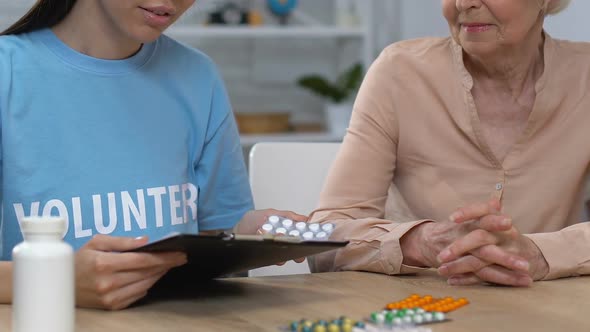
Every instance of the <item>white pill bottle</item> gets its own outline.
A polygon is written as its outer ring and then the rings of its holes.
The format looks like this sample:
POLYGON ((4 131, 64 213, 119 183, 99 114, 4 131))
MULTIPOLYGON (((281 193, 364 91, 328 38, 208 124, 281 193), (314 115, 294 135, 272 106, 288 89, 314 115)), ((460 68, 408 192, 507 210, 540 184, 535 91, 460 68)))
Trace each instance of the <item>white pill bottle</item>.
POLYGON ((74 268, 74 253, 72 247, 62 240, 66 227, 65 219, 54 217, 27 217, 22 220, 20 225, 24 240, 12 250, 13 266, 13 332, 73 332, 75 321, 75 291, 74 268))

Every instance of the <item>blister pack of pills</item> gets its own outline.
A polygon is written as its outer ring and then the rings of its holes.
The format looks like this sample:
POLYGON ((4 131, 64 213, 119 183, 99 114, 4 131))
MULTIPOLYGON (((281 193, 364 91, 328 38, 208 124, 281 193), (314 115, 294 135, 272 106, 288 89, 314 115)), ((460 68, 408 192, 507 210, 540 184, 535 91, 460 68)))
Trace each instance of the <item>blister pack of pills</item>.
POLYGON ((437 323, 448 321, 446 314, 469 304, 468 300, 464 298, 455 299, 451 297, 435 298, 431 295, 421 296, 416 293, 402 300, 388 303, 382 311, 375 312, 371 313, 369 320, 371 324, 381 328, 390 328, 437 323))
POLYGON ((364 320, 353 320, 345 316, 332 320, 318 320, 314 321, 306 319, 291 322, 289 326, 280 329, 284 331, 297 332, 433 332, 428 325, 444 322, 449 320, 446 314, 469 304, 468 300, 464 298, 460 298, 456 299, 451 297, 435 298, 430 295, 422 296, 413 294, 402 300, 388 303, 383 310, 378 311, 371 313, 369 317, 364 320))
POLYGON ((296 222, 290 219, 277 216, 270 216, 267 220, 265 224, 261 227, 261 231, 265 234, 279 236, 287 236, 299 238, 304 241, 311 241, 315 240, 320 241, 324 241, 328 240, 334 229, 334 225, 330 223, 322 224, 316 223, 296 222))
POLYGON ((433 332, 430 328, 408 324, 397 326, 387 326, 383 325, 379 326, 374 324, 368 323, 361 321, 356 321, 345 316, 339 317, 341 318, 330 320, 318 320, 314 321, 306 319, 291 322, 288 327, 280 329, 283 331, 288 332, 433 332))

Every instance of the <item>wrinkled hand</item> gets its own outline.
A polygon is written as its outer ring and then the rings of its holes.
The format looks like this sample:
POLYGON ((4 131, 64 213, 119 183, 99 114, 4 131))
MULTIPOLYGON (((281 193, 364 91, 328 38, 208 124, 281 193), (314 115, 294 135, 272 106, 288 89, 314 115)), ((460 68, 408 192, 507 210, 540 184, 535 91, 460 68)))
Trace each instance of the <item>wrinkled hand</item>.
POLYGON ((170 269, 185 264, 187 260, 185 253, 116 253, 123 251, 134 249, 147 243, 147 237, 135 239, 97 235, 76 253, 75 261, 76 273, 76 302, 78 306, 114 310, 124 309, 145 296, 150 288, 170 269))
POLYGON ((449 278, 449 283, 453 285, 466 285, 484 282, 514 286, 529 286, 533 280, 542 279, 548 271, 548 266, 542 254, 535 244, 528 238, 522 235, 512 224, 511 218, 505 215, 500 214, 500 204, 496 199, 487 203, 471 205, 460 209, 453 213, 450 218, 457 225, 474 225, 478 226, 466 235, 460 237, 440 252, 436 259, 441 264, 438 270, 440 274, 449 278), (499 226, 490 228, 491 224, 499 226))
MULTIPOLYGON (((256 210, 247 212, 238 225, 236 229, 236 233, 241 234, 262 234, 261 228, 270 216, 279 216, 285 218, 291 219, 296 222, 305 222, 308 220, 308 216, 300 215, 291 211, 284 211, 272 209, 266 209, 264 210, 256 210)), ((298 263, 303 262, 306 258, 301 258, 293 260, 298 263)), ((283 265, 287 262, 281 262, 276 265, 283 265)))
POLYGON ((438 257, 442 251, 454 242, 477 230, 481 230, 494 233, 508 231, 512 228, 512 223, 503 216, 496 215, 494 211, 499 211, 499 203, 496 201, 490 206, 479 207, 490 213, 470 222, 458 223, 451 221, 432 222, 419 225, 403 236, 400 241, 404 258, 404 264, 415 266, 434 267, 441 266, 438 257))

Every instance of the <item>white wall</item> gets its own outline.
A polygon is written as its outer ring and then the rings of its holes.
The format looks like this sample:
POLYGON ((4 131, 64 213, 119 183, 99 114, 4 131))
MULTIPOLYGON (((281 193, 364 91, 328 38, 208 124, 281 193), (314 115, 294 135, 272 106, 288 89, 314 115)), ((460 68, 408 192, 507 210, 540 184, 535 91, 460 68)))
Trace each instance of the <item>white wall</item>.
POLYGON ((25 13, 27 9, 31 7, 35 0, 0 0, 0 32, 12 24, 17 19, 25 13))
MULTIPOLYGON (((295 39, 282 40, 278 39, 236 39, 206 39, 189 41, 191 45, 200 49, 209 55, 220 68, 236 112, 264 111, 266 112, 281 111, 291 112, 291 122, 323 122, 322 100, 296 87, 295 83, 297 78, 308 73, 321 73, 332 77, 336 70, 334 60, 339 58, 335 42, 328 40, 319 45, 317 40, 295 39)), ((330 21, 333 15, 331 1, 304 0, 300 2, 302 10, 322 21, 330 21)), ((189 20, 192 14, 197 22, 204 20, 203 12, 208 11, 217 0, 197 0, 192 12, 185 20, 189 20)), ((353 50, 354 54, 359 54, 357 50, 353 50)), ((259 3, 265 0, 255 0, 259 3)))
POLYGON ((573 0, 570 6, 563 12, 555 16, 548 17, 546 24, 546 29, 553 37, 557 38, 581 41, 590 41, 590 22, 589 18, 590 12, 590 1, 586 0, 573 0))
POLYGON ((442 15, 440 7, 441 0, 397 0, 402 2, 399 9, 399 39, 410 39, 428 36, 448 36, 448 27, 442 15))
MULTIPOLYGON (((391 1, 400 1, 399 10, 399 36, 395 36, 400 39, 408 39, 429 36, 448 36, 448 27, 441 13, 441 0, 388 0, 391 1)), ((581 41, 590 41, 590 21, 588 18, 590 14, 590 1, 586 0, 573 0, 569 8, 565 11, 555 16, 548 17, 546 23, 546 29, 553 37, 581 41)))
MULTIPOLYGON (((296 121, 321 121, 323 104, 321 100, 295 87, 294 81, 297 76, 307 73, 316 72, 332 75, 337 72, 336 67, 344 65, 336 63, 335 59, 354 59, 358 53, 359 43, 348 43, 343 56, 333 42, 318 43, 317 40, 281 41, 274 40, 270 46, 267 41, 254 42, 250 40, 234 41, 204 40, 197 44, 218 63, 228 86, 233 103, 237 111, 261 108, 266 111, 279 110, 292 110, 296 121)), ((441 0, 374 0, 377 5, 374 18, 376 30, 375 40, 377 45, 376 54, 385 46, 398 40, 428 36, 448 36, 448 28, 440 10, 441 0)), ((573 0, 571 7, 564 12, 554 17, 549 17, 546 24, 547 29, 554 37, 585 41, 590 41, 590 21, 586 18, 590 10, 590 0, 573 0)), ((0 29, 4 28, 25 10, 35 0, 0 0, 0 29)), ((332 16, 330 1, 324 0, 301 0, 302 6, 319 19, 332 16)), ((195 19, 208 5, 217 0, 198 0, 193 12, 187 14, 188 19, 195 19)))
MULTIPOLYGON (((232 102, 236 111, 291 111, 293 122, 323 122, 323 100, 297 87, 295 83, 298 77, 311 73, 319 73, 334 78, 341 67, 347 67, 359 59, 361 45, 358 41, 342 42, 336 40, 310 39, 289 39, 285 40, 271 39, 260 40, 248 39, 210 39, 206 38, 199 41, 191 41, 192 45, 207 53, 218 65, 228 88, 232 102)), ((0 30, 6 28, 25 12, 36 0, 0 0, 0 30)), ((326 0, 300 0, 300 7, 309 15, 323 22, 329 23, 334 19, 333 2, 326 0)), ((197 0, 195 5, 181 20, 187 22, 201 22, 206 19, 205 13, 219 3, 219 0, 197 0)), ((233 0, 238 3, 252 1, 263 7, 266 0, 233 0)), ((267 21, 273 19, 266 16, 267 21)))

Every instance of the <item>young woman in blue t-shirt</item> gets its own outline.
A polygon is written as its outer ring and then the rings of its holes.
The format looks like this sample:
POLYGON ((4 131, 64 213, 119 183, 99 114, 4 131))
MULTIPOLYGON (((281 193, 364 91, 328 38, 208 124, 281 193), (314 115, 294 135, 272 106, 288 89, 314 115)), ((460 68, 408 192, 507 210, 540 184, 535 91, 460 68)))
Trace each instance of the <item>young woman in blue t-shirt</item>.
POLYGON ((117 253, 138 247, 173 232, 200 233, 236 228, 236 232, 253 234, 269 215, 279 213, 300 221, 307 218, 290 212, 252 211, 253 205, 238 134, 224 85, 212 61, 203 54, 161 34, 195 2, 190 0, 41 0, 21 19, 0 36, 0 177, 3 214, 0 227, 0 303, 11 302, 11 249, 22 240, 18 221, 26 215, 59 215, 67 220, 68 229, 64 239, 76 249, 76 292, 78 306, 114 309, 124 308, 145 296, 150 287, 170 269, 187 262, 183 253, 117 253))

